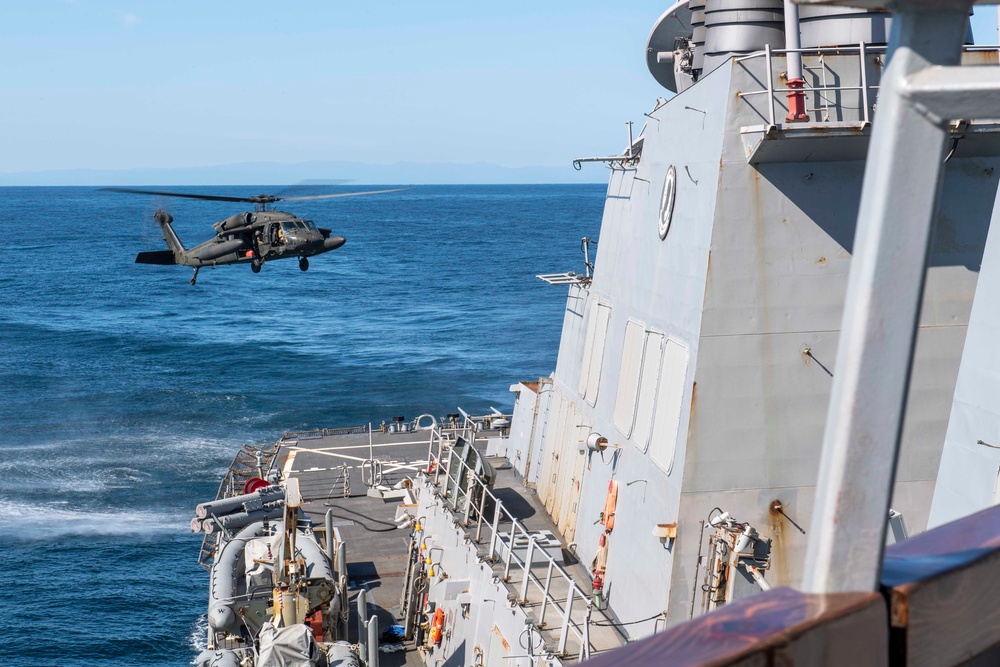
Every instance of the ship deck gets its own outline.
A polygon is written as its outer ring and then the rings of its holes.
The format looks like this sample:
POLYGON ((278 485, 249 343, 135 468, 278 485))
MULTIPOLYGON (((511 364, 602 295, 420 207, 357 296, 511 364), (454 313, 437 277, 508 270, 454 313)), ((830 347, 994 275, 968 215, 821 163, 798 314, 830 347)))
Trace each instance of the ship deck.
MULTIPOLYGON (((429 450, 428 432, 392 433, 372 432, 370 442, 368 433, 343 433, 341 429, 288 434, 281 440, 276 465, 286 477, 298 477, 305 510, 317 531, 323 532, 326 512, 333 510, 333 525, 346 543, 352 618, 349 641, 357 642, 356 597, 361 590, 366 590, 379 622, 379 635, 386 627, 399 623, 400 597, 407 564, 410 530, 399 530, 394 522, 398 500, 386 500, 368 496, 362 463, 372 457, 382 463, 383 486, 391 487, 407 478, 415 479, 419 471, 427 469, 429 450)), ((558 531, 533 491, 525 487, 503 459, 494 461, 497 475, 493 492, 529 531, 546 530, 558 537, 558 531)), ((593 654, 621 646, 625 641, 613 625, 614 620, 604 612, 594 610, 590 638, 593 654)), ((424 664, 412 642, 404 642, 405 651, 380 654, 380 664, 389 667, 424 664)), ((563 544, 564 568, 584 591, 590 589, 590 573, 563 544)), ((482 432, 474 444, 482 451, 491 432, 482 432)), ((516 595, 519 582, 513 579, 507 583, 511 595, 516 595)))

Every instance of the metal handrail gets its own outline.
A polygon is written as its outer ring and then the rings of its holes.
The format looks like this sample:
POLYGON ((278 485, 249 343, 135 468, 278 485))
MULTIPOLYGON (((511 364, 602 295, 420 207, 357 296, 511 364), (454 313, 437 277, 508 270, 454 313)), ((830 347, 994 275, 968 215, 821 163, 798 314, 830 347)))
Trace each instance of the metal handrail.
MULTIPOLYGON (((502 502, 483 482, 467 462, 459 458, 445 455, 444 447, 447 440, 439 428, 433 428, 430 436, 428 463, 434 462, 433 484, 440 487, 440 471, 444 469, 444 488, 439 492, 442 499, 457 511, 464 497, 463 527, 470 527, 470 517, 477 494, 475 542, 481 543, 484 524, 490 532, 486 558, 494 562, 500 562, 498 545, 506 541, 506 553, 503 559, 505 581, 509 581, 512 564, 522 570, 519 603, 526 603, 530 582, 541 595, 541 604, 536 626, 544 627, 546 610, 552 606, 562 617, 558 648, 558 654, 564 655, 570 633, 574 634, 581 644, 578 658, 582 660, 590 657, 589 627, 593 606, 590 596, 581 589, 569 573, 552 558, 538 543, 534 536, 504 507, 502 502), (550 592, 553 575, 561 576, 569 586, 565 600, 558 599, 550 592), (586 617, 582 624, 574 622, 571 617, 573 605, 578 596, 586 606, 586 617), (493 501, 495 510, 492 523, 483 521, 487 496, 493 501), (526 557, 522 561, 514 552, 516 542, 527 540, 526 557), (547 569, 544 582, 531 571, 536 561, 547 569), (451 468, 452 461, 458 461, 461 467, 453 477, 451 468), (500 526, 509 522, 511 528, 501 531, 500 526), (432 452, 436 441, 438 445, 437 455, 432 452), (466 489, 462 489, 463 477, 467 482, 466 489), (536 558, 536 552, 541 552, 541 558, 536 558)), ((462 428, 466 436, 471 429, 472 438, 465 437, 468 442, 473 443, 476 424, 467 418, 462 428)))
POLYGON ((852 86, 841 85, 835 86, 824 85, 817 87, 807 85, 794 91, 821 93, 857 90, 861 92, 862 124, 871 123, 869 96, 870 89, 878 90, 879 86, 868 86, 865 58, 870 53, 885 53, 886 46, 875 46, 862 42, 855 46, 829 48, 771 49, 769 44, 763 50, 735 58, 736 64, 760 58, 765 58, 766 86, 764 90, 740 92, 740 97, 747 97, 764 94, 768 95, 768 121, 770 126, 776 127, 775 106, 775 94, 793 92, 792 88, 776 88, 772 85, 773 77, 773 56, 794 53, 822 57, 828 55, 844 55, 857 54, 860 74, 860 85, 852 86))
MULTIPOLYGON (((792 49, 771 49, 769 44, 761 51, 754 52, 734 59, 736 63, 740 63, 761 58, 765 59, 766 77, 766 87, 762 90, 740 92, 740 97, 768 94, 768 122, 771 127, 776 127, 775 94, 793 92, 792 88, 775 88, 772 83, 773 79, 773 56, 794 53, 822 57, 830 55, 847 55, 856 54, 859 62, 860 85, 849 86, 845 85, 812 87, 807 85, 794 91, 820 93, 846 91, 861 91, 861 107, 862 115, 861 122, 866 125, 871 123, 870 91, 879 90, 879 86, 868 84, 867 70, 865 66, 866 55, 886 53, 887 47, 883 45, 874 45, 861 42, 857 45, 838 47, 816 47, 792 49)), ((963 51, 987 51, 1000 49, 998 46, 976 45, 965 45, 963 51)))

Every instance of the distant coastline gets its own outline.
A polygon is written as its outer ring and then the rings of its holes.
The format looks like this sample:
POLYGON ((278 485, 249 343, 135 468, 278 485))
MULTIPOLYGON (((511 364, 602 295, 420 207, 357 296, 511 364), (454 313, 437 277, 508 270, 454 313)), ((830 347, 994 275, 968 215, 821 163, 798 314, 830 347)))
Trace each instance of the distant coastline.
POLYGON ((490 163, 432 163, 400 162, 389 164, 377 164, 342 161, 313 161, 284 164, 277 162, 248 162, 201 167, 106 169, 76 169, 10 172, 0 172, 0 186, 38 186, 237 185, 249 183, 266 183, 280 185, 308 182, 320 183, 393 184, 544 184, 607 183, 607 171, 598 165, 589 165, 576 172, 569 161, 563 166, 535 166, 507 167, 490 163))

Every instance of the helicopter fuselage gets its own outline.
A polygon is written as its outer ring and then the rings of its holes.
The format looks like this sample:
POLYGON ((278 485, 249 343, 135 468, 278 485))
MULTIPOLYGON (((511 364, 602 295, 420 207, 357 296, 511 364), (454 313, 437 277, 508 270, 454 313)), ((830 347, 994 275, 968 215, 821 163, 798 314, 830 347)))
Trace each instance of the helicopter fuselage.
POLYGON ((301 219, 290 213, 277 211, 248 212, 230 217, 214 224, 215 237, 189 249, 184 247, 172 226, 173 218, 161 209, 153 217, 161 227, 169 251, 140 252, 135 262, 146 264, 177 264, 193 267, 196 271, 190 282, 195 283, 198 271, 202 267, 241 263, 250 263, 254 273, 258 273, 265 262, 297 256, 302 272, 309 268, 308 258, 341 247, 346 241, 345 237, 331 235, 331 230, 316 227, 311 220, 301 219))
POLYGON ((176 263, 194 267, 239 263, 265 262, 288 257, 306 258, 338 248, 346 241, 343 237, 331 236, 330 230, 317 228, 312 221, 298 218, 294 214, 278 211, 262 211, 231 216, 215 224, 216 237, 180 253, 175 252, 176 263))

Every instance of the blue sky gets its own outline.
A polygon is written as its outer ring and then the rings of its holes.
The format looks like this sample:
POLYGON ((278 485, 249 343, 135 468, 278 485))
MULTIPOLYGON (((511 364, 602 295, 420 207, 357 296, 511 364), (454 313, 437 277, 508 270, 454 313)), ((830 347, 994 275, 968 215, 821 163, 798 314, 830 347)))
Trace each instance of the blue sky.
MULTIPOLYGON (((644 63, 645 39, 655 20, 671 2, 643 0, 621 3, 575 0, 571 2, 307 2, 218 1, 130 2, 107 0, 0 0, 0 62, 5 63, 2 85, 0 172, 205 166, 249 161, 488 162, 506 166, 565 165, 574 157, 620 151, 626 140, 625 120, 639 121, 664 91, 650 78, 644 63)), ((996 12, 991 6, 976 17, 977 42, 996 43, 996 12)))

